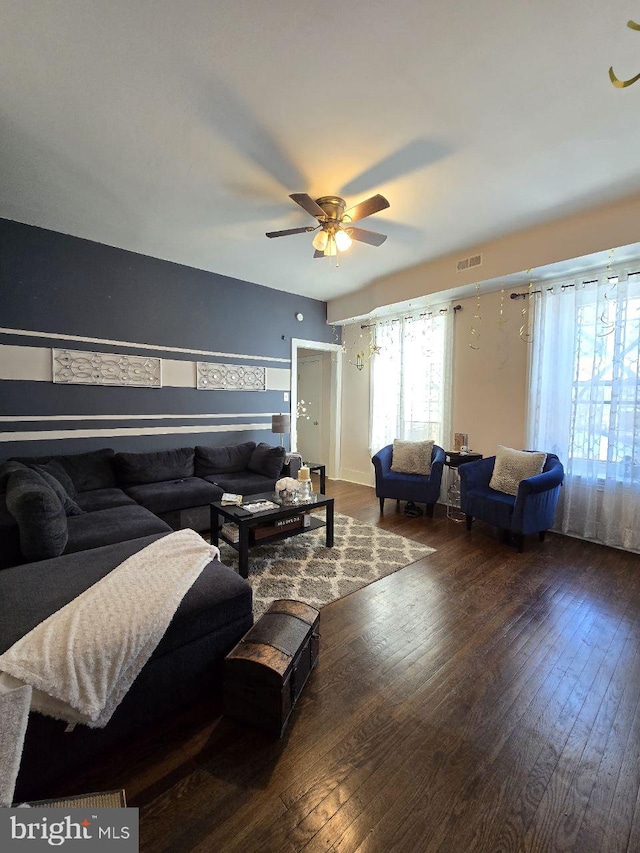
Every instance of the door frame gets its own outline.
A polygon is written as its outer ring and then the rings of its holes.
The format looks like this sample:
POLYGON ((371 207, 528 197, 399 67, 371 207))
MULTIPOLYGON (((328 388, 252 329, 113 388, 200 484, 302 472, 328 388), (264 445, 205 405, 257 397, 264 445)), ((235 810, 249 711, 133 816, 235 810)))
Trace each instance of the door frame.
POLYGON ((290 439, 292 452, 297 451, 297 410, 298 396, 297 391, 298 351, 307 349, 327 351, 331 354, 329 424, 329 460, 310 460, 326 464, 327 477, 336 479, 340 470, 341 407, 342 385, 342 345, 333 343, 292 338, 291 343, 291 389, 290 393, 291 405, 291 426, 290 439))

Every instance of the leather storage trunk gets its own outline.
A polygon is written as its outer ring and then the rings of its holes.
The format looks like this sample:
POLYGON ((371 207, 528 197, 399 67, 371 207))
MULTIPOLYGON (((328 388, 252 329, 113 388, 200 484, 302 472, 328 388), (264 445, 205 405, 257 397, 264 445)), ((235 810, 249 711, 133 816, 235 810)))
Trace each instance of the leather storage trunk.
POLYGON ((282 736, 294 706, 312 670, 318 662, 319 646, 319 610, 302 602, 287 599, 274 601, 265 613, 225 658, 224 691, 224 706, 226 714, 282 736))

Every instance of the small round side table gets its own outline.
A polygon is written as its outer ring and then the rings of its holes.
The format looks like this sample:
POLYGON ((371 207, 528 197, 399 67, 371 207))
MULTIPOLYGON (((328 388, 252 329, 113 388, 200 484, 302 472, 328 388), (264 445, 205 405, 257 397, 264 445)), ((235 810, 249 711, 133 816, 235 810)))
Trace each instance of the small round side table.
POLYGON ((458 472, 458 468, 464 464, 482 459, 483 455, 479 453, 469 452, 464 453, 457 451, 445 451, 445 465, 448 469, 447 500, 447 507, 446 514, 448 518, 456 522, 461 522, 465 520, 465 516, 460 509, 460 480, 458 472))

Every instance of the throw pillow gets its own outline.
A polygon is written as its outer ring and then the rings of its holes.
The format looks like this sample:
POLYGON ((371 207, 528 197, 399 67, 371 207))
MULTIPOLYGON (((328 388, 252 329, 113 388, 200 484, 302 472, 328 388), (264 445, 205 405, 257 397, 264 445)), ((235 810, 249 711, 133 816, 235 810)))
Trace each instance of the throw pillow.
POLYGON ((76 516, 82 514, 83 511, 74 500, 70 497, 57 477, 49 472, 46 466, 36 466, 32 467, 48 484, 53 490, 59 499, 67 516, 76 516))
POLYGON ((285 449, 282 447, 273 447, 264 443, 260 443, 255 448, 252 453, 248 466, 248 470, 265 476, 275 480, 280 476, 284 464, 285 454, 285 449))
POLYGON ((73 499, 77 496, 77 489, 71 477, 62 464, 55 459, 45 464, 31 466, 36 470, 41 468, 45 470, 59 482, 69 497, 73 499))
POLYGON ((28 466, 15 460, 11 460, 4 463, 0 469, 0 491, 6 491, 6 485, 11 475, 17 470, 28 470, 28 466))
POLYGON ((431 461, 434 444, 434 440, 420 441, 407 441, 395 439, 393 445, 391 472, 425 475, 429 475, 431 470, 431 461))
POLYGON ((497 449, 493 472, 489 485, 491 489, 512 495, 517 495, 519 484, 523 480, 541 473, 547 458, 547 454, 543 452, 520 451, 499 445, 497 449))
POLYGON ((13 472, 7 483, 6 498, 7 508, 18 524, 21 553, 26 560, 35 560, 58 556, 63 553, 67 543, 68 535, 67 519, 62 504, 53 490, 38 473, 32 470, 18 471, 13 472))

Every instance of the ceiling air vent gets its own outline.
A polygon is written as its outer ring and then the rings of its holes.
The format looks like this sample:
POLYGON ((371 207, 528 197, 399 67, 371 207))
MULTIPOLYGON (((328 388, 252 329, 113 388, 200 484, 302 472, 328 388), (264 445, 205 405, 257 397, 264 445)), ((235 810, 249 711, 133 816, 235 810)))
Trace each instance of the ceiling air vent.
POLYGON ((456 272, 461 272, 473 268, 477 267, 482 266, 482 254, 478 254, 459 260, 456 265, 456 272))

